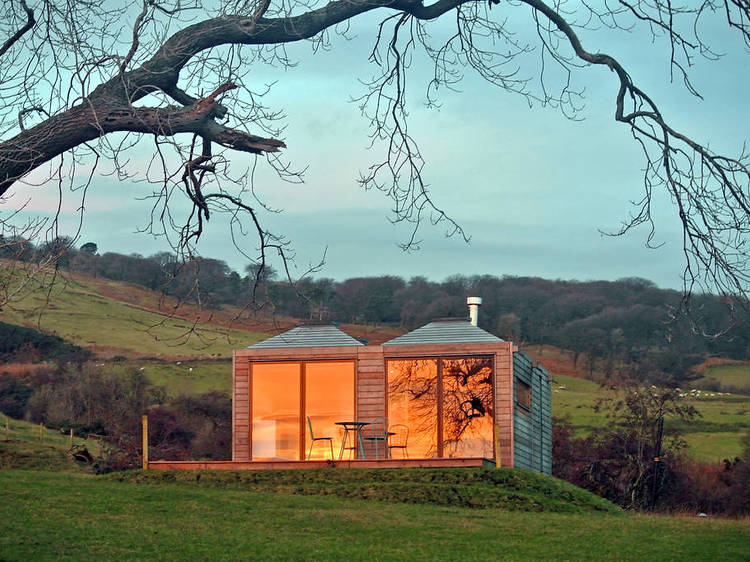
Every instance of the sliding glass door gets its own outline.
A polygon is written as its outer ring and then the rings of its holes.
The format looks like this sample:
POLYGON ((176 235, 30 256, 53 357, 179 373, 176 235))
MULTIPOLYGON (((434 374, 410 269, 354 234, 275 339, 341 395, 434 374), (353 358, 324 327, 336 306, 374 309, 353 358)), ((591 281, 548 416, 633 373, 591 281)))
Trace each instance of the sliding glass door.
POLYGON ((252 460, 300 460, 301 406, 301 363, 255 363, 252 369, 251 405, 252 417, 252 460))
MULTIPOLYGON (((354 420, 355 410, 354 388, 355 370, 353 361, 321 362, 253 363, 251 375, 251 427, 252 461, 300 460, 305 458, 312 442, 309 427, 312 426, 315 437, 332 437, 335 455, 337 455, 341 442, 339 427, 334 422, 354 420), (308 426, 307 417, 311 420, 308 426)), ((311 459, 325 459, 330 457, 330 448, 326 441, 318 441, 313 448, 311 459)))
MULTIPOLYGON (((305 376, 305 416, 310 418, 310 423, 315 437, 332 437, 335 458, 338 458, 341 442, 341 426, 336 425, 336 421, 350 421, 355 419, 354 362, 309 362, 304 364, 305 376)), ((321 460, 330 458, 330 448, 327 443, 318 441, 312 448, 310 460, 321 460)), ((308 432, 309 427, 305 424, 306 438, 305 454, 310 451, 311 437, 308 432)))

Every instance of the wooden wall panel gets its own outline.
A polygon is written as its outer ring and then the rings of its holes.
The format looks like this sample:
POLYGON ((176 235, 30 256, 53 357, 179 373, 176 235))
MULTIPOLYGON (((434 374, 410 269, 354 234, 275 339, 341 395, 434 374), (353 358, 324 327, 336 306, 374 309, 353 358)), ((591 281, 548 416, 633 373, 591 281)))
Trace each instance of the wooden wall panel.
POLYGON ((494 352, 495 374, 494 390, 495 394, 495 441, 499 446, 499 452, 496 452, 496 458, 499 457, 501 466, 506 467, 514 467, 514 455, 513 410, 513 342, 502 342, 494 352))
MULTIPOLYGON (((371 421, 385 416, 386 408, 385 379, 385 365, 381 346, 370 346, 357 349, 357 402, 356 415, 359 420, 366 421, 371 421)), ((381 458, 385 458, 385 447, 382 443, 376 447, 375 442, 365 440, 365 454, 367 459, 373 459, 377 455, 381 458)), ((372 429, 365 426, 362 433, 366 436, 372 429)), ((377 434, 386 429, 381 426, 375 428, 377 434)))
POLYGON ((249 461, 251 457, 249 434, 250 434, 250 365, 248 359, 235 357, 233 359, 233 381, 232 404, 233 427, 232 446, 232 461, 249 461))

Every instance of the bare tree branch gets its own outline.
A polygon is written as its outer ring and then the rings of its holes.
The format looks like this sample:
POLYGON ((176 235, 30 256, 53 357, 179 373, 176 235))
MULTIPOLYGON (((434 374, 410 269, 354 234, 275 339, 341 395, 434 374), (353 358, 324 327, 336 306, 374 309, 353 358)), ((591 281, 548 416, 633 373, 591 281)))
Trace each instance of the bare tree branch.
POLYGON ((30 30, 35 25, 36 21, 33 10, 29 8, 24 0, 18 0, 27 17, 27 21, 19 30, 6 40, 0 48, 0 57, 1 57, 30 30))
MULTIPOLYGON (((707 0, 696 5, 677 5, 669 1, 620 0, 599 5, 522 0, 512 3, 478 0, 348 0, 316 1, 226 0, 208 8, 197 0, 164 1, 136 0, 120 5, 42 2, 32 11, 23 0, 5 3, 0 27, 7 37, 0 54, 24 50, 28 59, 16 61, 9 55, 0 60, 0 80, 5 92, 0 110, 0 198, 17 181, 43 182, 30 173, 59 156, 69 168, 111 161, 111 172, 124 179, 135 175, 125 153, 144 136, 154 139, 153 158, 141 177, 154 185, 152 222, 181 237, 172 247, 190 257, 193 244, 216 209, 230 214, 234 222, 242 214, 259 242, 259 260, 284 245, 260 227, 261 186, 254 186, 255 168, 262 156, 283 180, 300 181, 300 174, 277 155, 283 147, 283 114, 262 104, 268 88, 255 91, 251 70, 255 63, 292 66, 285 45, 309 38, 315 48, 330 46, 331 34, 347 35, 349 21, 370 12, 383 12, 370 59, 375 71, 356 100, 370 125, 371 144, 383 154, 359 178, 363 187, 381 189, 392 202, 395 222, 407 222, 412 229, 405 249, 419 246, 418 228, 426 222, 444 225, 447 234, 470 237, 431 196, 426 163, 409 126, 407 96, 412 90, 411 64, 425 55, 433 71, 426 88, 426 105, 437 107, 439 89, 456 89, 465 72, 475 72, 497 88, 561 110, 566 117, 577 119, 583 107, 582 92, 573 79, 590 65, 610 68, 619 86, 613 103, 615 120, 626 124, 644 156, 644 196, 617 235, 643 223, 655 231, 651 202, 659 190, 669 195, 684 230, 685 293, 697 286, 744 298, 750 288, 750 263, 746 245, 750 230, 750 156, 744 150, 733 156, 717 153, 708 144, 675 127, 660 102, 638 84, 624 65, 609 53, 586 50, 586 31, 603 27, 613 33, 639 30, 665 42, 671 80, 678 75, 689 93, 700 97, 688 74, 697 56, 712 61, 720 57, 700 32, 704 21, 721 23, 750 46, 750 6, 743 0, 707 0), (230 167, 228 155, 233 151, 251 155, 245 173, 230 167), (172 195, 186 196, 193 206, 185 217, 169 206, 172 195), (521 14, 532 24, 528 38, 514 30, 514 18, 521 14), (533 58, 536 81, 523 68, 533 58)), ((62 168, 52 163, 49 177, 63 178, 62 168)))

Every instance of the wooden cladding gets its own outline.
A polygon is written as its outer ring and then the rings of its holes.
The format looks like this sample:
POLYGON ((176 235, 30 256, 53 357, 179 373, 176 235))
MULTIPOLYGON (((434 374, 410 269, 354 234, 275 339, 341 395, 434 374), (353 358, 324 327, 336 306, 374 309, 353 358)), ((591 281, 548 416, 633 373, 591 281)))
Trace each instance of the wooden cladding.
MULTIPOLYGON (((281 362, 307 364, 330 361, 353 361, 355 365, 354 398, 355 402, 354 415, 358 420, 370 420, 388 416, 386 364, 388 360, 425 358, 443 358, 475 356, 491 357, 493 368, 493 384, 494 406, 493 410, 494 442, 499 445, 494 458, 499 458, 503 466, 513 466, 513 346, 511 342, 494 342, 488 343, 372 346, 254 349, 243 349, 234 351, 233 376, 233 462, 250 462, 253 458, 251 428, 253 398, 252 393, 252 375, 253 365, 281 362)), ((301 453, 305 447, 305 427, 299 431, 302 438, 299 446, 301 453)), ((369 444, 365 447, 367 458, 375 455, 369 444)), ((336 392, 336 388, 331 388, 328 392, 336 392)), ((303 413, 305 405, 301 404, 303 413)))

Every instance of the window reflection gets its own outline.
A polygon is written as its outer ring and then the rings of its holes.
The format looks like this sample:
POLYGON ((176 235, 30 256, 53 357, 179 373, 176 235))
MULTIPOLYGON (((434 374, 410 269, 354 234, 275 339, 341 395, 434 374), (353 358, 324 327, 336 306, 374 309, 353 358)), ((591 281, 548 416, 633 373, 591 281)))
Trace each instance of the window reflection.
POLYGON ((388 408, 389 424, 405 424, 409 429, 409 436, 407 450, 409 458, 430 458, 438 455, 437 443, 437 359, 415 360, 404 360, 388 361, 388 408))
POLYGON ((252 370, 252 460, 300 460, 300 363, 285 363, 265 364, 255 363, 252 370))
POLYGON ((413 359, 388 361, 388 415, 390 424, 403 424, 409 427, 408 455, 412 458, 428 458, 440 455, 444 457, 493 457, 493 419, 492 360, 488 357, 460 357, 440 359, 413 359))
MULTIPOLYGON (((315 437, 332 437, 334 454, 338 455, 341 444, 340 428, 334 422, 354 420, 354 362, 307 362, 305 366, 305 415, 309 416, 315 437)), ((312 450, 311 459, 321 460, 330 458, 330 449, 325 442, 317 442, 312 450)), ((305 425, 306 435, 306 453, 309 449, 311 442, 309 428, 305 425)))
POLYGON ((492 364, 490 358, 474 357, 442 359, 443 403, 443 457, 482 457, 491 458, 493 454, 493 429, 492 364))

